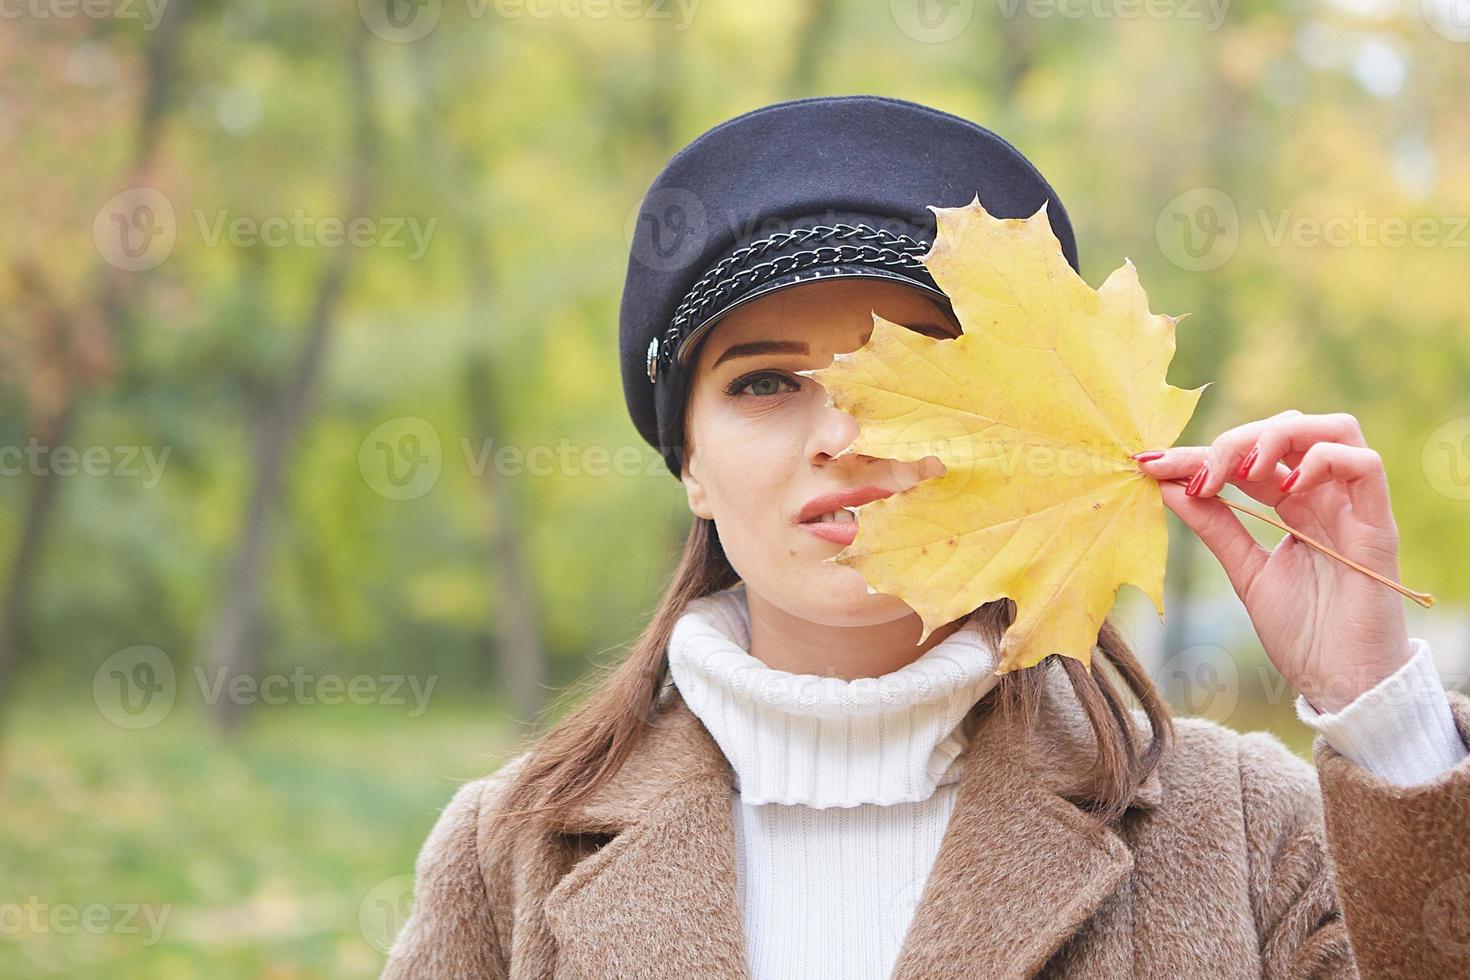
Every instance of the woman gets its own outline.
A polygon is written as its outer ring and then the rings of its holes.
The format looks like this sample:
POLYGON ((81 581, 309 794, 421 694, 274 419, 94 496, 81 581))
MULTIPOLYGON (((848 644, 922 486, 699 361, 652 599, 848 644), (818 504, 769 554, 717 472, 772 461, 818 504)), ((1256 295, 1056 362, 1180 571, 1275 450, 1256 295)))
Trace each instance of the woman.
POLYGON ((414 909, 392 951, 384 977, 816 977, 1449 976, 1470 974, 1470 697, 1444 690, 1424 641, 1408 637, 1401 600, 1391 589, 1288 538, 1267 553, 1214 495, 1230 481, 1298 527, 1395 579, 1397 540, 1383 467, 1351 416, 1288 412, 1233 428, 1207 445, 1140 454, 1139 467, 1224 566, 1272 661, 1298 692, 1298 716, 1318 731, 1315 772, 1267 732, 1241 734, 1205 720, 1174 719, 1117 629, 1104 624, 1090 671, 1067 657, 995 676, 995 652, 1014 610, 1002 599, 932 633, 920 647, 918 614, 830 559, 855 532, 845 507, 907 488, 940 472, 936 459, 909 464, 842 453, 858 427, 801 374, 865 343, 874 314, 941 338, 962 329, 919 259, 935 233, 929 206, 981 202, 1000 217, 1031 216, 1043 203, 1068 263, 1078 266, 1068 215, 1043 177, 1010 144, 975 124, 910 102, 862 96, 780 102, 716 126, 674 157, 643 198, 621 317, 624 390, 636 425, 683 483, 694 522, 672 584, 632 653, 567 718, 493 774, 458 791, 419 855, 414 909))

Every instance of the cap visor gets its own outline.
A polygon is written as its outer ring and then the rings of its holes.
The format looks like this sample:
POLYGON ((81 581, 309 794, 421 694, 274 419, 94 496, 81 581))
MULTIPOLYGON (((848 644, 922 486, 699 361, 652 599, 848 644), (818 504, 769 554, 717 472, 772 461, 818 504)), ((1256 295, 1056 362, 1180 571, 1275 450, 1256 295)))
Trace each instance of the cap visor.
POLYGON ((823 279, 864 278, 894 281, 918 290, 949 305, 949 297, 940 290, 908 275, 884 268, 858 264, 833 264, 793 271, 776 277, 730 299, 681 340, 676 352, 676 359, 681 367, 687 367, 691 356, 702 338, 729 312, 760 297, 797 285, 823 279))

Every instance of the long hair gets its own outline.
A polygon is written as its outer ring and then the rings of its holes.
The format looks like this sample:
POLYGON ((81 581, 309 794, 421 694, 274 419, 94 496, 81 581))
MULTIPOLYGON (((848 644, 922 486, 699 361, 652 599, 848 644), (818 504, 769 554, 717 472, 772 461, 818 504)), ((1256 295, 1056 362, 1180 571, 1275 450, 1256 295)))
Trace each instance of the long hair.
MULTIPOLYGON (((560 826, 565 815, 617 773, 653 719, 667 672, 666 651, 675 623, 689 602, 741 581, 724 554, 713 521, 695 517, 669 587, 629 655, 592 682, 585 693, 569 691, 567 697, 580 703, 544 734, 527 736, 514 752, 525 756, 498 796, 494 807, 500 817, 537 817, 550 826, 560 826)), ((1095 790, 1073 802, 1108 823, 1124 813, 1135 790, 1161 762, 1174 736, 1167 705, 1113 623, 1104 621, 1092 659, 1092 671, 1075 659, 1054 655, 1035 667, 1007 672, 963 719, 967 735, 990 710, 999 710, 1027 732, 1042 713, 1044 680, 1039 671, 1057 669, 1057 662, 1066 673, 1094 735, 1096 748, 1095 790), (1124 693, 1140 705, 1152 729, 1146 748, 1139 752, 1134 712, 1124 693)), ((984 634, 996 647, 1014 618, 1014 601, 1001 598, 978 610, 984 634)), ((508 827, 514 821, 497 819, 495 826, 508 827)))

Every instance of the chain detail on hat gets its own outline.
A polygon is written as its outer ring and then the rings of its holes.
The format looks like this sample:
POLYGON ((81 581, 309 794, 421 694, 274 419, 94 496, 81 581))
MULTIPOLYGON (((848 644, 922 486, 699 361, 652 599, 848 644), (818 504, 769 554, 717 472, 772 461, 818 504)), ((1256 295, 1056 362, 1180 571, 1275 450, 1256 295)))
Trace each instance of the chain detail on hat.
POLYGON ((646 356, 649 381, 656 382, 659 367, 671 366, 675 350, 691 323, 738 285, 758 283, 787 272, 821 264, 848 263, 888 267, 924 268, 920 256, 930 249, 930 242, 867 225, 842 223, 794 229, 751 242, 728 255, 704 274, 684 297, 662 337, 654 337, 646 356), (788 246, 834 241, 841 242, 779 255, 769 261, 748 265, 772 250, 788 246))

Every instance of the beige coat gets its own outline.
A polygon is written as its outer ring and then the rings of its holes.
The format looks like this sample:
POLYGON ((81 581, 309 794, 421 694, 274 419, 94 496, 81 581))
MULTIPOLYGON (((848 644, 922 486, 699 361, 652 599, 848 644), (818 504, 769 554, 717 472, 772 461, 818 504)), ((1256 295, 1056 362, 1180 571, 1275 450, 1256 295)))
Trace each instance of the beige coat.
MULTIPOLYGON (((1384 782, 1316 738, 1315 771, 1268 732, 1239 733, 1207 720, 1177 719, 1177 748, 1118 823, 1104 827, 1059 795, 1085 775, 1087 754, 1075 700, 1060 677, 1048 691, 1048 720, 1029 764, 1020 759, 998 713, 987 717, 969 747, 955 808, 892 975, 901 980, 970 977, 1131 978, 1262 977, 1470 977, 1470 759, 1430 785, 1405 789, 1384 782)), ((482 815, 497 783, 517 762, 461 788, 440 817, 419 855, 414 909, 390 954, 384 979, 441 980, 464 978, 747 978, 731 812, 732 770, 703 725, 670 687, 666 705, 622 772, 582 809, 568 832, 528 834, 506 853, 481 852, 482 815)), ((1449 691, 1457 727, 1470 742, 1470 697, 1449 691)))

